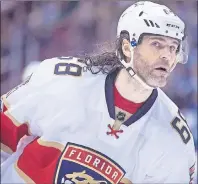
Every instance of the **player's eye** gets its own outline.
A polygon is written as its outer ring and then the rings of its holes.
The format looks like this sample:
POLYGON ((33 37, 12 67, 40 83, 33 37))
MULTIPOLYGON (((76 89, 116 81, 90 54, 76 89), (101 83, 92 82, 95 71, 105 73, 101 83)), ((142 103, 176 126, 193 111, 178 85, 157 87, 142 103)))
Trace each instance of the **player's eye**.
POLYGON ((176 46, 170 46, 170 51, 172 52, 176 52, 177 48, 176 46))
POLYGON ((151 43, 151 45, 157 48, 161 48, 163 46, 157 41, 155 41, 151 43))

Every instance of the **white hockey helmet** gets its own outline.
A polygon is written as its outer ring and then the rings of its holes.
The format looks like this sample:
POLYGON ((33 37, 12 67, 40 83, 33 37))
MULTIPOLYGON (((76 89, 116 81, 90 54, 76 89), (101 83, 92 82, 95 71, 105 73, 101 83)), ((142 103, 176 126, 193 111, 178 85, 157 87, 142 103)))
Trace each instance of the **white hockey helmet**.
MULTIPOLYGON (((121 31, 127 31, 130 37, 131 47, 132 54, 130 63, 127 63, 123 60, 121 61, 124 66, 128 69, 129 73, 133 76, 135 75, 134 71, 129 69, 133 68, 133 49, 137 44, 140 37, 143 33, 147 33, 171 37, 180 40, 180 47, 179 51, 177 55, 177 59, 176 63, 179 62, 183 64, 187 62, 188 56, 188 47, 186 39, 185 30, 185 26, 184 22, 167 7, 165 5, 161 5, 148 1, 141 1, 132 5, 125 10, 120 17, 117 28, 117 35, 119 38, 121 31)), ((139 78, 137 79, 142 83, 139 78)))

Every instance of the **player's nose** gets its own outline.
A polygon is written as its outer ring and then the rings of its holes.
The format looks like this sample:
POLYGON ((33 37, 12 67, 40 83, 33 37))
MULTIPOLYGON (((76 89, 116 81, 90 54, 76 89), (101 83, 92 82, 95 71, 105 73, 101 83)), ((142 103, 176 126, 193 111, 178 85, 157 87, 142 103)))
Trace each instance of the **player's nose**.
POLYGON ((160 59, 164 60, 167 64, 168 63, 169 66, 173 66, 172 65, 174 61, 173 59, 173 55, 170 50, 171 49, 168 49, 167 47, 163 49, 160 54, 160 59))

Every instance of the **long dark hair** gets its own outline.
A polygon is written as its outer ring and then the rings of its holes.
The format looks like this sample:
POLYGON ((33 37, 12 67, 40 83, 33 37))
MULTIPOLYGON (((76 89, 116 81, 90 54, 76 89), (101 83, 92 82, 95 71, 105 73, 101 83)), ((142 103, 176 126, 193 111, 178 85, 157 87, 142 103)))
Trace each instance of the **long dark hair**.
MULTIPOLYGON (((123 53, 122 48, 122 43, 124 39, 128 40, 130 43, 130 37, 129 32, 124 30, 125 31, 122 31, 119 37, 116 41, 108 44, 111 47, 106 47, 104 46, 105 44, 102 46, 98 53, 94 53, 80 58, 79 61, 85 63, 87 67, 87 69, 91 71, 91 73, 96 74, 97 74, 101 72, 105 74, 107 74, 113 71, 118 68, 122 68, 124 67, 120 61, 121 60, 125 60, 126 62, 126 57, 123 53)), ((160 36, 162 35, 148 33, 144 33, 142 34, 141 34, 137 42, 137 45, 141 44, 144 36, 147 35, 155 35, 160 36)), ((181 46, 178 46, 177 50, 177 54, 179 51, 179 47, 181 46)))
POLYGON ((107 74, 113 71, 118 68, 123 68, 123 66, 120 61, 122 59, 126 59, 122 51, 122 45, 123 39, 128 39, 126 40, 130 41, 129 33, 126 31, 122 31, 119 38, 116 39, 116 41, 109 43, 107 43, 100 45, 99 51, 88 55, 86 55, 83 57, 81 56, 79 60, 81 62, 86 64, 87 68, 87 69, 91 71, 91 73, 96 74, 100 73, 107 74))

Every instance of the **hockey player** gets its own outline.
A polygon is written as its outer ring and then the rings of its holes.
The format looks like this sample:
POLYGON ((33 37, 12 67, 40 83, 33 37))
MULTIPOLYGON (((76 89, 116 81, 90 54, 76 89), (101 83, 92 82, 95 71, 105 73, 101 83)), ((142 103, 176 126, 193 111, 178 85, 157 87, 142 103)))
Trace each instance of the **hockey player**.
POLYGON ((93 57, 80 58, 64 57, 44 60, 27 81, 2 97, 3 105, 3 111, 1 115, 1 139, 2 149, 12 155, 1 165, 1 183, 140 183, 191 183, 194 171, 195 157, 193 138, 185 120, 178 108, 159 88, 165 85, 168 77, 178 62, 185 63, 187 59, 186 47, 185 26, 182 20, 165 6, 146 1, 142 1, 131 6, 124 11, 119 20, 117 29, 118 41, 116 52, 109 52, 93 57), (25 147, 17 150, 17 144, 23 135, 27 135, 25 147))

